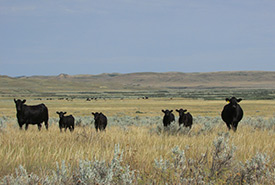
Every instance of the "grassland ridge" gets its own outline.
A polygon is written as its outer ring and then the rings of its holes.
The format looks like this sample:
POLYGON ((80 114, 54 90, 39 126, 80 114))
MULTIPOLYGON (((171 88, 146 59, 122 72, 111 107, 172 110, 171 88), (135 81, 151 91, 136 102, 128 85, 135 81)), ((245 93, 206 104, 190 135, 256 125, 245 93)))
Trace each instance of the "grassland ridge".
POLYGON ((226 72, 189 73, 177 72, 169 72, 161 73, 151 72, 129 73, 124 74, 116 73, 106 73, 95 75, 84 74, 76 75, 60 74, 56 76, 27 76, 17 77, 1 76, 0 81, 0 95, 4 96, 9 95, 15 96, 16 94, 25 95, 29 95, 58 94, 63 93, 67 94, 79 92, 89 92, 122 91, 120 92, 157 91, 168 90, 173 92, 181 90, 202 90, 206 89, 210 90, 233 89, 259 89, 263 90, 268 89, 275 89, 275 72, 271 71, 228 71, 226 72))

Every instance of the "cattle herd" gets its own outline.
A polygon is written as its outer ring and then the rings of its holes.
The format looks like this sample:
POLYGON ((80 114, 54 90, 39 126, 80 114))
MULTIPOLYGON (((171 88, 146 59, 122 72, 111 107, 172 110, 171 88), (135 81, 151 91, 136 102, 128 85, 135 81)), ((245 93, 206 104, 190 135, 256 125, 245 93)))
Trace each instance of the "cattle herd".
MULTIPOLYGON (((28 124, 37 125, 40 131, 42 126, 43 121, 47 130, 48 130, 48 120, 49 118, 48 113, 48 109, 44 104, 34 105, 30 106, 25 104, 26 100, 14 99, 15 104, 17 113, 16 115, 20 129, 21 129, 25 123, 25 130, 28 130, 28 124)), ((227 97, 225 101, 229 103, 225 105, 221 114, 222 119, 226 124, 229 130, 231 129, 236 132, 238 124, 241 120, 243 116, 243 111, 240 105, 238 104, 243 99, 238 99, 234 97, 228 99, 227 97)), ((62 132, 62 129, 67 130, 67 127, 72 132, 75 126, 75 118, 71 115, 65 116, 66 112, 56 112, 60 117, 59 124, 60 132, 62 132)), ((191 114, 186 110, 180 109, 175 109, 179 114, 179 118, 178 120, 179 126, 183 125, 184 127, 188 127, 191 129, 193 122, 193 118, 191 114)), ((104 131, 107 125, 107 117, 103 113, 93 112, 91 113, 94 117, 95 123, 94 121, 96 131, 101 130, 99 131, 104 131)), ((163 114, 164 112, 163 123, 164 127, 168 127, 171 123, 175 121, 175 117, 172 110, 162 110, 163 114)))

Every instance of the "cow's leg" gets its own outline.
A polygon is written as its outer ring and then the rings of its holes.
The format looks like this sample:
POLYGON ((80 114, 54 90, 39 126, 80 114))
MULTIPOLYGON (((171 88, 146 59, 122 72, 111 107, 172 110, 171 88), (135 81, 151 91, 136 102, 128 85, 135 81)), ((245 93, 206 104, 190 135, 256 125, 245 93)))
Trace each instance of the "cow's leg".
POLYGON ((42 126, 40 122, 38 125, 38 130, 41 131, 41 128, 42 126))
POLYGON ((104 131, 104 126, 100 126, 100 131, 104 131))
POLYGON ((67 125, 64 130, 65 130, 65 133, 67 129, 67 125))
POLYGON ((229 130, 231 130, 231 128, 230 123, 226 122, 226 124, 229 130))
POLYGON ((62 127, 58 127, 60 128, 60 132, 62 132, 62 127))
POLYGON ((22 128, 23 124, 19 124, 20 130, 22 130, 22 128))
POLYGON ((28 129, 28 125, 30 124, 26 123, 25 128, 26 131, 28 129))
POLYGON ((48 120, 45 121, 45 126, 48 131, 48 120))
POLYGON ((232 126, 232 130, 235 132, 236 132, 238 124, 238 122, 233 122, 232 126))

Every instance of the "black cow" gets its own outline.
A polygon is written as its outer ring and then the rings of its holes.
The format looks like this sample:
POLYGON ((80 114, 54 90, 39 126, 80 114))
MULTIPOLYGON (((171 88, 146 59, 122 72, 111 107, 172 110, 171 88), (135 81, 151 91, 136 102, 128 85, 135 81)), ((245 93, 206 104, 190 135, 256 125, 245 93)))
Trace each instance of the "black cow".
POLYGON ((163 109, 162 111, 165 115, 164 114, 163 121, 164 127, 166 127, 170 125, 171 123, 171 122, 175 121, 175 117, 173 113, 172 114, 173 110, 166 110, 164 111, 163 109))
POLYGON ((25 105, 26 100, 24 99, 22 102, 19 98, 18 100, 14 99, 15 104, 16 106, 17 114, 16 114, 19 126, 20 126, 20 129, 22 129, 22 127, 25 123, 25 130, 27 130, 29 124, 37 124, 38 126, 39 132, 41 129, 41 125, 43 121, 45 124, 46 129, 48 130, 48 111, 47 107, 43 104, 35 105, 31 106, 25 105))
POLYGON ((98 112, 94 113, 92 111, 93 116, 94 114, 95 126, 97 132, 99 128, 100 131, 106 130, 105 129, 107 125, 107 117, 102 113, 100 112, 99 114, 98 112))
POLYGON ((193 118, 191 114, 189 112, 185 114, 185 112, 188 110, 184 109, 186 110, 180 109, 181 110, 176 109, 176 110, 179 114, 179 127, 182 123, 185 127, 189 127, 191 129, 193 122, 193 118))
POLYGON ((237 129, 238 124, 241 119, 242 119, 243 115, 243 111, 241 107, 238 103, 241 102, 242 99, 237 99, 234 97, 233 97, 230 99, 226 98, 227 103, 229 100, 229 104, 225 105, 221 114, 221 116, 223 120, 226 124, 229 130, 231 129, 232 126, 233 131, 236 131, 237 129))
POLYGON ((75 120, 73 116, 71 115, 67 116, 63 116, 68 112, 55 112, 59 115, 60 121, 59 119, 59 124, 60 132, 62 132, 62 127, 63 129, 64 127, 65 133, 68 127, 71 132, 74 130, 75 120))

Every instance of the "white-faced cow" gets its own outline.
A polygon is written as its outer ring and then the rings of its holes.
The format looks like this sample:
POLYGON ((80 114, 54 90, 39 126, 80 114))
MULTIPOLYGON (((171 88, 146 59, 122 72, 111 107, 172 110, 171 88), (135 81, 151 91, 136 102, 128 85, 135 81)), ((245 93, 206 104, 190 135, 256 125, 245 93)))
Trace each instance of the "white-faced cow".
POLYGON ((243 111, 241 107, 238 103, 241 102, 242 99, 237 99, 234 97, 233 97, 230 99, 226 98, 226 101, 229 102, 228 104, 224 106, 221 116, 223 121, 225 122, 229 130, 232 128, 233 131, 236 131, 237 129, 238 124, 241 120, 243 116, 243 111))
POLYGON ((107 125, 107 118, 104 114, 100 112, 101 113, 95 112, 97 113, 92 112, 92 113, 94 116, 95 124, 94 122, 95 126, 97 132, 99 128, 100 131, 104 131, 107 125))
POLYGON ((17 114, 16 114, 19 126, 20 126, 20 129, 22 129, 22 127, 25 123, 25 130, 27 130, 29 124, 33 124, 33 125, 37 124, 38 126, 39 132, 41 129, 41 125, 43 121, 45 124, 46 129, 48 130, 48 111, 47 107, 43 104, 35 105, 31 106, 25 105, 26 100, 24 99, 22 102, 19 98, 18 100, 14 99, 15 104, 16 106, 17 114))
POLYGON ((71 115, 66 116, 64 115, 68 112, 55 112, 59 115, 60 121, 59 119, 59 124, 60 132, 62 132, 62 127, 63 129, 64 127, 65 133, 68 127, 71 132, 74 130, 75 120, 73 116, 71 115))
POLYGON ((193 118, 191 114, 189 112, 185 114, 185 112, 187 112, 186 108, 185 110, 181 109, 180 110, 176 109, 176 110, 179 114, 179 126, 183 124, 185 127, 189 127, 191 129, 193 122, 193 118))
POLYGON ((162 111, 165 115, 164 114, 163 121, 164 127, 166 127, 170 125, 171 123, 171 122, 175 121, 175 117, 173 113, 172 114, 173 110, 162 110, 162 111))

